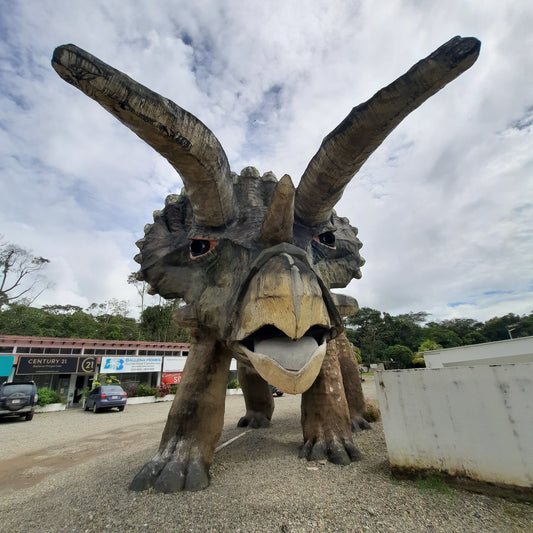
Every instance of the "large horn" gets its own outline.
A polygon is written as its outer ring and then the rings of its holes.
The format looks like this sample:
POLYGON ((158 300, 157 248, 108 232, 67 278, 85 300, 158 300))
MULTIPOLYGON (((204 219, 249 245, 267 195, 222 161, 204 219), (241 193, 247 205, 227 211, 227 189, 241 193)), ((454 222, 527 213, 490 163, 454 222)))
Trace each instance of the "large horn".
POLYGON ((95 100, 169 161, 182 177, 192 204, 197 224, 205 226, 222 226, 232 218, 234 212, 232 183, 228 160, 217 138, 200 120, 171 101, 152 91, 78 47, 71 44, 56 48, 52 60, 52 66, 62 78, 95 100))
POLYGON ((295 207, 296 217, 311 226, 327 221, 335 204, 340 200, 345 187, 372 153, 404 118, 431 96, 470 67, 478 57, 481 43, 475 38, 454 37, 426 58, 420 61, 393 83, 377 92, 370 100, 354 108, 341 124, 326 137, 305 171, 296 192, 295 207))
POLYGON ((273 192, 271 201, 267 212, 265 216, 261 231, 261 238, 271 245, 282 243, 292 243, 294 216, 294 200, 295 190, 290 176, 285 174, 277 184, 273 192))

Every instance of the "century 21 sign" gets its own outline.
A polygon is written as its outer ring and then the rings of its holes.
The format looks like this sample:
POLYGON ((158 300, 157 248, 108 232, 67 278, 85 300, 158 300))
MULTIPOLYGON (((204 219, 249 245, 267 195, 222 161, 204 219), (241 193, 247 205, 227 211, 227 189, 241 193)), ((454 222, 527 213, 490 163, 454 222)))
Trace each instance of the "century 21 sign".
POLYGON ((96 367, 96 357, 57 357, 19 356, 16 374, 21 375, 44 374, 66 373, 79 374, 94 374, 96 367))

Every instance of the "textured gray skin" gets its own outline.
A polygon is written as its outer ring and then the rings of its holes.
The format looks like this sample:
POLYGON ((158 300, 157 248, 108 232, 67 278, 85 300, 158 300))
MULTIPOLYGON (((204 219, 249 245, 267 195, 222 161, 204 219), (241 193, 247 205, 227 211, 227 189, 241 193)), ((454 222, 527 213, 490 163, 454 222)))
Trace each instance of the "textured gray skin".
POLYGON ((368 427, 364 417, 364 403, 357 365, 342 330, 342 316, 356 311, 356 302, 333 296, 329 289, 345 287, 353 278, 359 278, 363 261, 356 229, 332 210, 344 189, 369 156, 406 115, 472 65, 478 56, 480 44, 476 39, 455 37, 368 101, 353 109, 344 121, 326 137, 295 189, 288 175, 278 181, 272 173, 261 174, 250 166, 239 174, 231 173, 226 155, 213 133, 193 115, 72 44, 56 48, 51 64, 61 77, 95 100, 166 158, 180 174, 186 187, 182 194, 169 196, 162 211, 154 212, 154 222, 145 227, 145 236, 137 243, 141 253, 135 259, 142 265, 138 276, 149 283, 153 292, 168 298, 181 298, 188 304, 177 311, 175 319, 192 330, 192 345, 184 375, 170 412, 157 455, 143 467, 130 486, 134 490, 154 489, 163 492, 203 489, 209 484, 209 469, 223 424, 225 388, 231 357, 239 360, 239 375, 245 396, 246 412, 239 425, 262 428, 269 424, 274 408, 267 384, 252 365, 242 346, 252 348, 258 338, 279 337, 292 312, 312 327, 293 336, 294 341, 304 334, 329 343, 316 379, 302 395, 303 456, 311 460, 326 458, 335 464, 347 464, 359 458, 350 431, 368 427), (258 328, 250 329, 250 321, 254 323, 254 305, 270 301, 283 303, 273 307, 258 328), (301 287, 314 287, 320 294, 322 312, 304 307, 308 294, 301 287), (279 276, 279 287, 289 287, 289 295, 265 282, 273 276, 279 276), (294 308, 288 315, 285 303, 294 308), (278 273, 279 264, 288 265, 278 273))

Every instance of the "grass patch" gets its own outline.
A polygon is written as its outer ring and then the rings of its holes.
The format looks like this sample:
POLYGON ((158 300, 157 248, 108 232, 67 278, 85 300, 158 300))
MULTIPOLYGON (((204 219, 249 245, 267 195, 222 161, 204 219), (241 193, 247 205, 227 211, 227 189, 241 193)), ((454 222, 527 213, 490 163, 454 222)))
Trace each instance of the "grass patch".
POLYGON ((377 401, 371 400, 366 400, 365 405, 365 419, 369 422, 377 422, 381 420, 381 413, 377 401))
POLYGON ((430 475, 428 476, 418 476, 415 481, 416 487, 421 494, 431 495, 429 496, 443 495, 452 496, 454 493, 453 489, 438 475, 430 475))

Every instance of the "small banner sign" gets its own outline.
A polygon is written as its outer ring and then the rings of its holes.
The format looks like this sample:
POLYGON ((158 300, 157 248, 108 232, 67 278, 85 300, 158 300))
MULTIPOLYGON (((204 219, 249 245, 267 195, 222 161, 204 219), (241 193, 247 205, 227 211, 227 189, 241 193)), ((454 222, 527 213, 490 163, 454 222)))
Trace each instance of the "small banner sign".
POLYGON ((179 384, 181 380, 182 376, 182 372, 166 372, 162 374, 162 383, 174 385, 172 384, 179 384))
POLYGON ((51 357, 33 356, 19 356, 16 374, 20 375, 69 373, 72 374, 94 374, 96 367, 96 357, 65 357, 55 356, 51 357))

